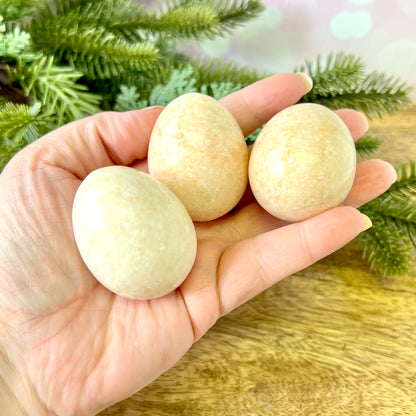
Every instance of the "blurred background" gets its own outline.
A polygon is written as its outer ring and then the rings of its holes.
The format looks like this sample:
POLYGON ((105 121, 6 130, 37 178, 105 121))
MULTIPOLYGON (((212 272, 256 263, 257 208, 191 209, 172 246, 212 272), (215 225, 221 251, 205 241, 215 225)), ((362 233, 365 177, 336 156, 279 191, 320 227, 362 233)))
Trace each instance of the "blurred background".
MULTIPOLYGON (((198 46, 186 44, 185 51, 190 54, 230 58, 235 62, 273 73, 293 71, 295 67, 303 64, 307 60, 314 61, 319 53, 324 58, 331 52, 348 52, 362 57, 368 70, 379 70, 398 77, 415 87, 410 97, 416 103, 416 0, 262 0, 267 9, 260 17, 235 31, 231 36, 204 42, 198 46)), ((146 1, 150 5, 158 2, 146 1)))

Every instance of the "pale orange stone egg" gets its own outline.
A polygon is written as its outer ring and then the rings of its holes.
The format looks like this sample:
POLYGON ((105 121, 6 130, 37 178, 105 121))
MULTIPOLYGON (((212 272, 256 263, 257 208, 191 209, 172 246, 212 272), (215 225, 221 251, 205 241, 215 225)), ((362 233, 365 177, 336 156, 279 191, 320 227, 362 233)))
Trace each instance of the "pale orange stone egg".
POLYGON ((289 107, 278 113, 264 126, 252 148, 249 165, 249 179, 251 188, 256 199, 263 208, 276 217, 289 221, 300 221, 339 205, 344 201, 351 189, 355 175, 356 165, 356 152, 352 137, 346 125, 335 112, 321 105, 305 103, 289 107))
POLYGON ((73 205, 72 217, 75 239, 80 253, 86 265, 99 282, 113 292, 127 298, 142 300, 155 298, 168 294, 179 286, 187 276, 195 260, 197 243, 195 229, 191 219, 182 203, 168 188, 147 174, 128 167, 112 166, 95 170, 86 177, 77 191, 73 205))
POLYGON ((214 98, 198 93, 189 93, 181 96, 169 103, 159 116, 151 135, 148 154, 149 173, 163 183, 176 194, 185 206, 194 221, 207 221, 215 219, 227 213, 238 203, 246 188, 248 180, 248 151, 242 131, 230 112, 214 98))

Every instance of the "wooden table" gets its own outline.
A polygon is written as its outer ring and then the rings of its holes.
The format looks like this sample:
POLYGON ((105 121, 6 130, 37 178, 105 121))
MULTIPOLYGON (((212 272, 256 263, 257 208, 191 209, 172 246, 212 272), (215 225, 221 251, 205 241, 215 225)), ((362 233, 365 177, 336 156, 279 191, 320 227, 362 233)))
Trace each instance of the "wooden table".
MULTIPOLYGON (((403 278, 385 277, 370 269, 353 242, 346 247, 309 268, 284 280, 219 321, 183 358, 178 364, 145 389, 128 399, 102 412, 101 416, 119 415, 130 416, 307 416, 416 416, 416 273, 403 278)), ((416 157, 416 106, 412 106, 395 115, 371 122, 372 131, 383 139, 383 145, 376 156, 395 164, 416 157)))

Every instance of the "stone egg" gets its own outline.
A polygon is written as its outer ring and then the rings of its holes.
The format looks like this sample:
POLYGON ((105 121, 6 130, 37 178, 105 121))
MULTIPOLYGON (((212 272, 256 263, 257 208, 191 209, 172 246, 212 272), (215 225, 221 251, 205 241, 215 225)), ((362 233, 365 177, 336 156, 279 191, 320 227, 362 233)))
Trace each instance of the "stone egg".
POLYGON ((89 174, 81 184, 74 199, 72 215, 74 235, 80 253, 86 265, 98 281, 110 290, 123 297, 142 300, 159 297, 169 293, 179 286, 187 276, 194 262, 196 254, 196 235, 194 226, 190 217, 182 203, 168 188, 147 174, 128 167, 112 166, 96 170, 89 174))
POLYGON ((151 135, 148 154, 149 173, 170 188, 183 203, 194 221, 209 221, 224 215, 236 205, 245 191, 248 180, 248 151, 242 131, 230 112, 215 99, 201 93, 189 93, 181 96, 169 103, 159 116, 151 135))
POLYGON ((273 117, 262 129, 252 149, 249 165, 249 181, 254 195, 259 204, 274 216, 289 221, 298 221, 306 219, 326 210, 340 205, 346 198, 352 186, 356 168, 356 152, 352 137, 345 123, 332 110, 317 104, 304 103, 288 107, 273 117))

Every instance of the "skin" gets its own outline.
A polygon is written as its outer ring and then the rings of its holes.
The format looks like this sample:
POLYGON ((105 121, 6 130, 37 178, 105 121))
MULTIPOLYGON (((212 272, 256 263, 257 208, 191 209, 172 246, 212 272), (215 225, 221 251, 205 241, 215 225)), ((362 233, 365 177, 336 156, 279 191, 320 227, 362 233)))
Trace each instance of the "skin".
MULTIPOLYGON (((391 166, 379 159, 359 163, 353 188, 344 205, 325 212, 304 222, 289 224, 272 217, 260 208, 248 194, 233 213, 212 222, 196 224, 198 239, 198 252, 194 267, 182 286, 164 297, 149 301, 133 301, 116 296, 98 283, 82 262, 74 242, 71 220, 71 207, 76 190, 89 172, 111 164, 128 165, 146 171, 146 157, 149 137, 153 126, 162 109, 156 107, 127 113, 102 113, 67 125, 43 137, 20 152, 7 166, 0 177, 0 403, 3 409, 14 409, 12 414, 49 415, 92 415, 141 389, 173 365, 219 318, 285 277, 308 266, 335 251, 357 236, 368 224, 356 208, 387 190, 396 178, 391 166)), ((302 77, 292 74, 281 74, 263 80, 224 98, 221 102, 232 112, 246 136, 282 109, 297 102, 307 92, 302 77)), ((351 110, 340 110, 339 113, 357 140, 367 130, 368 124, 361 114, 351 110)))

